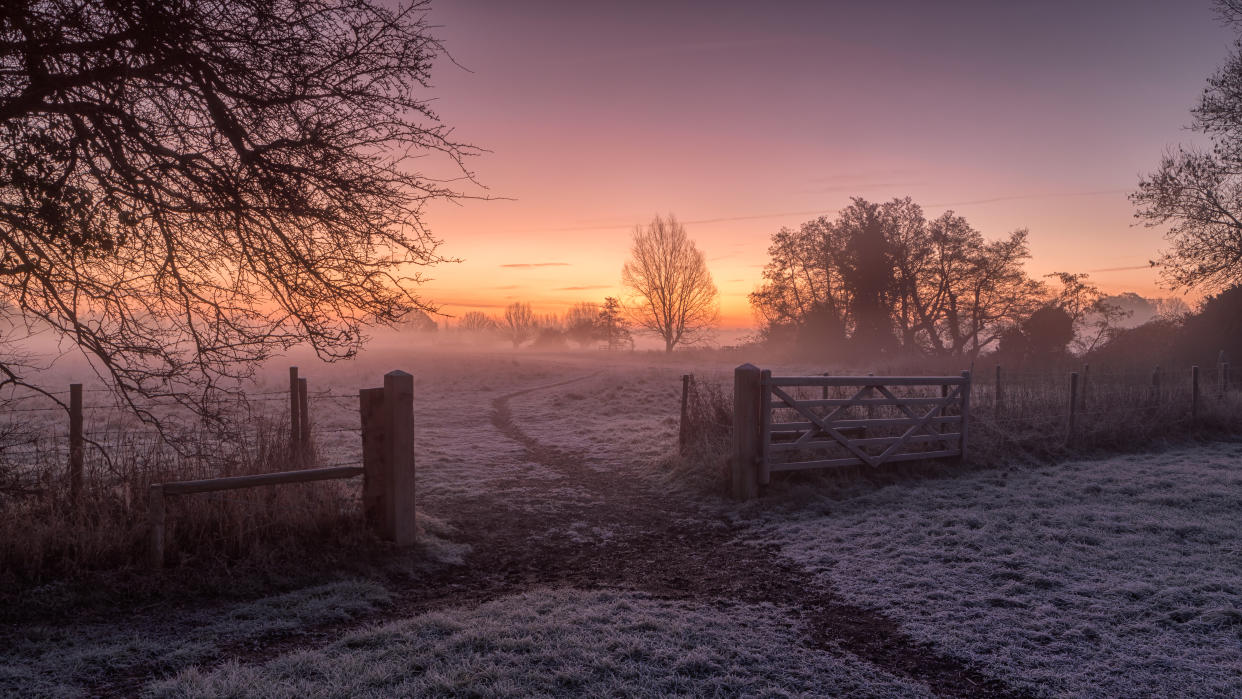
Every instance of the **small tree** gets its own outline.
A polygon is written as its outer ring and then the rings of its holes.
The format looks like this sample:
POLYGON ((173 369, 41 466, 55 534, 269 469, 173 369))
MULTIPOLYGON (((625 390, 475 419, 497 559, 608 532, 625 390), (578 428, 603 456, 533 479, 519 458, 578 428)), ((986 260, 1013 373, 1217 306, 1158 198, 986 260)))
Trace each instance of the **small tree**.
POLYGON ((493 332, 497 329, 498 325, 494 319, 479 311, 470 311, 463 315, 458 327, 463 331, 474 333, 484 333, 493 332))
POLYGON ((565 333, 568 339, 573 341, 581 347, 585 347, 600 339, 602 335, 600 320, 601 309, 598 303, 583 302, 570 308, 565 317, 565 333))
POLYGON ((1089 275, 1059 272, 1047 275, 1060 281, 1061 287, 1054 301, 1055 305, 1064 310, 1071 320, 1073 332, 1073 344, 1080 354, 1090 353, 1118 323, 1133 314, 1108 298, 1095 286, 1087 281, 1089 275))
POLYGON ((514 302, 506 307, 501 328, 505 335, 512 342, 514 349, 534 337, 538 325, 530 304, 521 302, 514 302))
POLYGON ((671 216, 666 220, 658 216, 646 227, 635 227, 630 259, 622 269, 622 282, 633 293, 635 300, 631 310, 636 324, 659 335, 664 340, 666 352, 671 352, 675 346, 701 341, 714 324, 718 314, 717 290, 706 264, 705 256, 688 237, 683 226, 671 216))
POLYGON ((427 313, 418 309, 414 309, 404 318, 401 327, 405 329, 426 333, 427 332, 437 332, 439 329, 437 322, 427 313))
POLYGON ((604 304, 599 314, 599 324, 602 339, 606 341, 608 350, 615 351, 624 346, 633 347, 633 340, 627 323, 624 316, 623 308, 619 300, 614 297, 606 297, 604 304))

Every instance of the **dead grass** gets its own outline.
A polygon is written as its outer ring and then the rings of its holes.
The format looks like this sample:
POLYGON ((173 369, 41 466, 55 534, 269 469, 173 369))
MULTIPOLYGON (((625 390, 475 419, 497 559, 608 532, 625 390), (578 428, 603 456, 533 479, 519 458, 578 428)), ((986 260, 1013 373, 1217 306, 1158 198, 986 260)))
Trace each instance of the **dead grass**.
MULTIPOLYGON (((848 487, 849 480, 871 480, 885 483, 911 475, 936 475, 947 469, 987 467, 998 464, 1054 462, 1070 458, 1128 453, 1185 442, 1211 440, 1242 433, 1242 394, 1235 389, 1222 394, 1205 371, 1201 378, 1198 416, 1191 415, 1190 368, 1162 372, 1160 388, 1152 388, 1150 372, 1095 373, 1082 383, 1071 431, 1069 415, 1070 393, 1069 371, 1005 372, 1001 400, 997 401, 994 372, 977 372, 972 382, 968 463, 954 466, 948 462, 892 464, 877 469, 842 467, 829 474, 776 476, 774 480, 824 479, 848 487)), ((689 398, 689 448, 667 462, 668 469, 705 491, 722 492, 728 481, 728 464, 732 446, 732 390, 723 380, 700 380, 693 383, 689 398)), ((858 369, 839 369, 829 372, 804 370, 778 371, 790 375, 810 374, 859 375, 858 369)), ((908 367, 887 368, 886 374, 926 374, 938 368, 918 370, 908 367)), ((872 417, 900 417, 894 410, 891 416, 876 408, 872 417)), ((849 397, 839 390, 828 397, 849 397)), ((867 436, 886 436, 881 429, 867 436)), ((844 451, 826 456, 849 456, 844 451)))
POLYGON ((733 413, 732 392, 720 383, 710 380, 700 380, 692 377, 687 396, 686 424, 683 428, 687 439, 683 448, 667 457, 664 470, 675 481, 679 481, 697 490, 723 494, 728 487, 729 477, 727 458, 732 446, 732 427, 733 413))
MULTIPOLYGON (((10 483, 22 484, 0 493, 0 601, 23 600, 22 608, 54 607, 73 598, 100 595, 101 574, 113 582, 103 588, 147 588, 154 594, 158 584, 142 582, 148 552, 147 491, 151 483, 293 469, 285 440, 268 420, 254 420, 251 433, 243 435, 197 435, 198 443, 190 454, 176 452, 150 434, 136 434, 120 426, 107 442, 113 446, 107 460, 95 449, 87 449, 85 485, 77 504, 68 501, 65 463, 53 449, 42 453, 37 461, 9 466, 10 483)), ((298 484, 171 497, 167 502, 166 579, 181 577, 195 586, 213 579, 225 586, 243 568, 260 579, 340 555, 344 550, 373 547, 362 527, 357 480, 298 484)))

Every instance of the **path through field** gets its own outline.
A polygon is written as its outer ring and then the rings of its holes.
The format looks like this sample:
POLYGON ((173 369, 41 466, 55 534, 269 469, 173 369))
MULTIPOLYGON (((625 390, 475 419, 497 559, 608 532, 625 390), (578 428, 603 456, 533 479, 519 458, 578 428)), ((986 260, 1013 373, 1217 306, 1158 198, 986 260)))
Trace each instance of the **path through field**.
MULTIPOLYGON (((202 668, 160 685, 161 691, 214 694, 255 687, 254 682, 272 681, 271 664, 328 645, 345 634, 370 632, 380 620, 409 619, 436 612, 468 615, 471 607, 517 600, 526 605, 549 598, 554 610, 567 604, 557 596, 609 590, 634 604, 674 605, 661 615, 707 614, 697 625, 751 629, 775 621, 779 631, 764 640, 772 657, 728 656, 737 650, 699 639, 669 657, 671 665, 701 655, 707 664, 675 670, 663 686, 651 676, 651 658, 639 664, 639 691, 705 693, 877 694, 973 696, 1015 696, 1019 692, 907 637, 887 618, 841 600, 773 546, 748 543, 744 524, 731 516, 727 501, 671 487, 652 465, 672 448, 676 425, 668 415, 677 404, 673 371, 493 361, 492 371, 480 373, 465 365, 421 383, 416 417, 419 451, 419 502, 423 512, 449 528, 453 545, 468 547, 458 564, 445 564, 394 590, 390 602, 371 614, 228 644, 202 668)), ((97 683, 94 691, 128 694, 152 680, 149 666, 97 683)), ((459 677, 421 691, 507 693, 501 685, 466 686, 459 677)), ((574 681, 552 691, 617 691, 616 677, 594 687, 574 681)), ((327 690, 341 680, 326 666, 324 681, 289 692, 327 690)), ((392 691, 401 673, 394 671, 375 691, 392 691)), ((327 653, 319 664, 348 663, 327 653)), ((696 633, 673 627, 663 633, 696 633)))
MULTIPOLYGON (((1024 668, 989 664, 989 657, 946 627, 946 644, 898 603, 907 588, 884 586, 885 565, 898 569, 918 556, 890 545, 899 511, 888 503, 861 538, 868 547, 848 554, 873 568, 852 570, 849 582, 824 572, 848 565, 836 527, 858 527, 869 519, 865 511, 845 519, 821 511, 790 517, 787 511, 740 511, 725 499, 676 487, 659 466, 675 445, 678 374, 674 368, 490 357, 443 359, 417 379, 416 410, 419 508, 434 528, 425 547, 443 560, 376 591, 364 586, 346 594, 376 599, 339 614, 307 614, 301 623, 217 637, 206 651, 123 664, 96 673, 86 689, 95 694, 227 695, 266 696, 608 694, 823 696, 1026 696, 1046 693, 1023 676, 1024 668), (857 592, 864 575, 880 596, 873 600, 857 592)), ((968 510, 979 484, 958 486, 948 482, 926 486, 939 497, 968 510)), ((956 567, 923 565, 930 588, 951 586, 956 567)), ((994 611, 974 609, 950 623, 988 633, 988 626, 971 621, 994 611)), ((944 559, 934 541, 921 548, 927 558, 944 559)), ((935 608, 937 597, 929 591, 917 610, 935 608)), ((1070 683, 1053 694, 1079 694, 1084 687, 1070 683)))

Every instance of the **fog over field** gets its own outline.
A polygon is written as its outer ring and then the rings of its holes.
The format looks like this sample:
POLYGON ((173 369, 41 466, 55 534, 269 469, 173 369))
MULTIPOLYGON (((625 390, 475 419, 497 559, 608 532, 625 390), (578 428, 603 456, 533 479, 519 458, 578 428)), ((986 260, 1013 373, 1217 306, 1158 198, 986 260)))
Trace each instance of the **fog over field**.
POLYGON ((1242 0, 1071 2, 720 0, 602 3, 576 0, 6 0, 0 7, 0 697, 1242 697, 1242 0))
MULTIPOLYGON (((205 610, 173 608, 114 615, 5 627, 6 660, 0 683, 7 692, 59 694, 144 691, 163 696, 456 695, 460 693, 925 696, 979 684, 992 694, 1083 695, 1185 694, 1215 696, 1237 693, 1242 592, 1238 585, 1240 450, 1234 443, 1172 448, 1154 453, 1051 464, 1000 464, 872 482, 792 478, 776 479, 764 499, 738 509, 715 476, 690 478, 676 453, 681 373, 691 368, 702 382, 731 378, 730 357, 706 361, 660 354, 485 352, 387 348, 371 351, 357 364, 326 366, 298 360, 316 390, 346 396, 397 367, 414 373, 419 543, 412 558, 377 579, 354 577, 247 602, 227 602, 205 610), (273 649, 255 656, 243 650, 253 645, 273 649)), ((357 458, 357 408, 347 401, 325 398, 310 402, 320 459, 331 463, 357 458)), ((356 507, 357 485, 327 483, 348 507, 356 507)), ((283 377, 283 361, 268 369, 273 386, 283 377)))

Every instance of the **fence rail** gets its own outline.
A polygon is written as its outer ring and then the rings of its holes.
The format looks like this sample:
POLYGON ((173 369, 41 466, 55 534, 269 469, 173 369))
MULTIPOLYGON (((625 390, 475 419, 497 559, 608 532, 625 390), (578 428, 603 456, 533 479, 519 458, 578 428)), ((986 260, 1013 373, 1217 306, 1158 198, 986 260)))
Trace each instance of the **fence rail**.
POLYGON ((150 558, 152 567, 162 567, 165 554, 166 526, 166 496, 184 495, 255 487, 351 478, 364 474, 364 468, 356 466, 340 466, 207 479, 169 482, 151 485, 149 490, 148 517, 150 532, 150 558))

